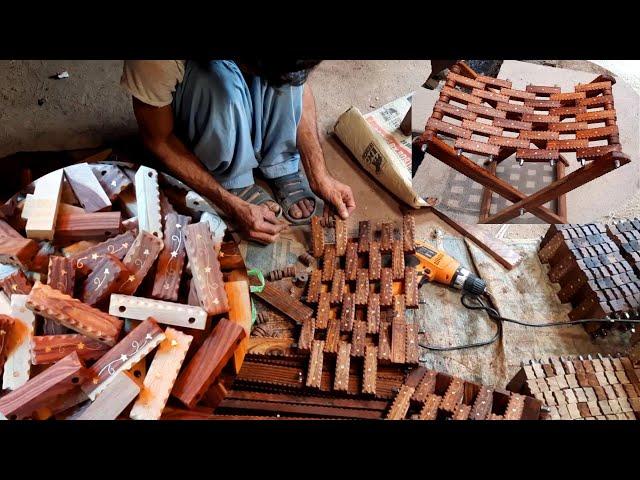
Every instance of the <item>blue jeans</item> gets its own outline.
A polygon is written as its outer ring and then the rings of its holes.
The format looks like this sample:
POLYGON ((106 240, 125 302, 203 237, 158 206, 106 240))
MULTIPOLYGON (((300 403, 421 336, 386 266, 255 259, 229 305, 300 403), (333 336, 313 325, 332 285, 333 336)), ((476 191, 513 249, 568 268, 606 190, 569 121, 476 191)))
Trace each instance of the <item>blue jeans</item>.
POLYGON ((235 62, 221 60, 206 62, 186 61, 184 80, 177 86, 173 102, 176 132, 191 150, 224 188, 241 188, 254 184, 253 169, 258 167, 266 178, 275 178, 298 172, 300 156, 297 148, 296 135, 301 115, 303 87, 286 85, 278 88, 269 85, 258 76, 249 75, 243 76, 235 62))

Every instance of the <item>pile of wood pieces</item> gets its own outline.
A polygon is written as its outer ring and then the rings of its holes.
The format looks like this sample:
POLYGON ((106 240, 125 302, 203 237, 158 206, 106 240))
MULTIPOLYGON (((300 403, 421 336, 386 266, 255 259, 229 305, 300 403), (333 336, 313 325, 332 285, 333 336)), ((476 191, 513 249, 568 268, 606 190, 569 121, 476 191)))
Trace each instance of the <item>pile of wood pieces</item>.
POLYGON ((597 355, 595 358, 589 355, 572 358, 568 357, 551 358, 547 361, 536 361, 532 360, 524 365, 507 387, 512 391, 533 396, 545 404, 545 413, 541 416, 545 419, 571 420, 575 419, 628 420, 640 419, 640 364, 634 364, 630 358, 625 356, 607 356, 597 355))
MULTIPOLYGON (((633 249, 639 245, 635 235, 640 236, 640 230, 636 229, 640 222, 635 220, 622 222, 609 226, 602 224, 577 224, 551 225, 540 244, 539 257, 542 263, 548 263, 550 268, 548 274, 550 281, 561 284, 558 296, 561 302, 572 304, 573 308, 569 314, 570 319, 574 320, 590 318, 611 318, 621 320, 615 324, 624 329, 633 328, 633 324, 625 324, 624 319, 637 318, 640 307, 640 283, 637 259, 639 254, 633 249)), ((584 326, 591 335, 605 335, 610 325, 601 323, 588 323, 584 326)))
POLYGON ((128 165, 83 163, 52 172, 36 181, 29 192, 20 192, 3 206, 0 222, 0 259, 3 276, 0 282, 0 364, 3 391, 0 395, 0 414, 8 419, 114 419, 118 418, 159 419, 176 407, 194 409, 223 371, 239 371, 252 321, 249 284, 244 262, 235 243, 221 241, 219 227, 203 219, 205 213, 188 207, 187 195, 207 208, 205 201, 176 181, 161 191, 156 170, 128 165), (176 199, 175 205, 201 219, 194 224, 191 217, 177 213, 167 196, 176 199))

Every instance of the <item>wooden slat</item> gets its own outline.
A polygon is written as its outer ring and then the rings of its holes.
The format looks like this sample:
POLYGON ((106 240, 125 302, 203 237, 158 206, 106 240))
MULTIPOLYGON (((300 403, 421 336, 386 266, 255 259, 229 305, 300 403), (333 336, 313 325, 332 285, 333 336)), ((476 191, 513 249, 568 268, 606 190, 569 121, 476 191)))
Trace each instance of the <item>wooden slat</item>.
POLYGON ((163 237, 161 212, 157 171, 144 166, 140 166, 135 175, 135 191, 137 203, 137 215, 139 228, 140 232, 146 232, 160 239, 163 237))
POLYGON ((386 417, 387 420, 400 420, 404 419, 408 411, 410 404, 411 397, 416 389, 403 385, 397 395, 394 399, 393 403, 386 417))
POLYGON ((615 124, 610 126, 580 130, 576 132, 576 138, 579 139, 600 140, 608 138, 610 136, 619 134, 618 128, 615 124))
POLYGON ((92 271, 86 279, 82 286, 80 298, 84 303, 93 306, 101 305, 112 293, 117 291, 128 278, 131 273, 123 263, 115 257, 107 255, 92 271))
POLYGON ((382 262, 379 242, 373 240, 370 245, 369 254, 369 276, 370 280, 379 280, 380 278, 382 262))
POLYGON ((486 143, 473 140, 467 140, 458 138, 454 144, 454 148, 469 152, 486 155, 491 155, 498 156, 500 149, 498 146, 486 143))
POLYGON ((353 323, 355 318, 355 294, 351 293, 345 293, 343 300, 343 304, 341 309, 340 326, 340 331, 352 331, 353 327, 353 323))
POLYGON ((485 84, 490 87, 503 88, 511 88, 512 84, 510 81, 496 78, 483 75, 478 75, 475 80, 485 84))
POLYGON ((493 392, 489 387, 481 386, 472 406, 469 416, 470 420, 485 420, 491 412, 493 405, 493 392))
POLYGON ((130 231, 123 233, 98 244, 89 247, 72 254, 68 257, 72 262, 73 268, 81 271, 83 274, 88 275, 93 268, 108 254, 112 255, 121 260, 123 259, 135 241, 136 236, 130 231))
POLYGON ((115 377, 108 387, 92 402, 66 419, 70 420, 115 420, 140 393, 140 386, 129 372, 120 371, 115 377))
MULTIPOLYGON (((345 276, 347 281, 353 281, 356 279, 358 266, 358 242, 348 242, 347 246, 345 262, 345 276)), ((373 241, 372 244, 373 247, 373 241)))
POLYGON ((31 289, 31 283, 24 274, 22 270, 17 270, 0 279, 0 290, 4 291, 4 292, 10 300, 13 294, 28 294, 31 289))
POLYGON ((605 106, 608 104, 613 104, 613 96, 608 94, 603 95, 585 98, 578 101, 578 105, 585 107, 589 107, 591 108, 605 106))
POLYGON ((550 95, 550 100, 556 100, 564 103, 567 102, 574 102, 581 99, 586 98, 586 93, 577 91, 575 92, 559 93, 555 93, 550 95))
POLYGON ((382 252, 390 252, 392 248, 392 243, 394 239, 394 224, 391 222, 383 222, 381 225, 380 244, 380 248, 382 252))
POLYGON ((403 246, 403 250, 407 253, 415 251, 415 231, 416 227, 415 222, 415 217, 411 214, 403 214, 403 226, 402 230, 403 246))
POLYGON ((472 112, 468 109, 457 107, 453 105, 438 100, 434 107, 434 111, 438 111, 443 112, 447 115, 454 118, 463 119, 475 120, 477 118, 477 114, 472 112))
POLYGON ((323 257, 322 264, 322 272, 323 270, 322 280, 323 282, 330 281, 333 277, 334 270, 336 265, 336 249, 335 245, 326 245, 323 257))
POLYGON ((582 148, 576 150, 576 157, 588 159, 589 158, 601 157, 613 152, 621 152, 621 144, 613 144, 611 145, 600 146, 594 147, 582 148))
POLYGON ((587 129, 589 125, 585 122, 562 122, 560 123, 554 123, 549 125, 548 128, 551 132, 552 131, 567 133, 577 132, 579 130, 587 129))
POLYGON ((414 364, 418 364, 420 354, 419 350, 418 337, 418 326, 413 323, 407 323, 405 329, 406 340, 405 355, 405 363, 414 364))
POLYGON ((207 317, 207 313, 201 307, 150 299, 142 297, 131 296, 118 294, 110 295, 109 312, 112 315, 130 319, 143 321, 150 317, 159 323, 186 328, 201 330, 206 329, 207 317))
POLYGON ((519 132, 524 130, 525 131, 532 130, 533 126, 531 122, 526 122, 515 120, 503 118, 493 118, 493 125, 504 129, 508 131, 515 131, 519 132))
POLYGON ((529 149, 518 149, 516 153, 516 159, 535 160, 556 160, 559 158, 559 154, 558 150, 529 149))
POLYGON ((22 238, 23 237, 18 238, 11 236, 6 236, 0 235, 0 262, 15 265, 21 268, 27 268, 29 263, 37 253, 39 248, 38 243, 30 239, 22 238))
POLYGON ((536 97, 535 93, 527 91, 516 90, 511 88, 506 88, 504 87, 500 89, 500 93, 505 96, 519 100, 532 100, 536 97))
POLYGON ((607 110, 591 112, 582 113, 576 115, 576 122, 594 122, 611 119, 614 120, 616 119, 616 111, 612 109, 611 110, 607 110))
POLYGON ((58 213, 55 229, 55 240, 74 241, 92 239, 101 241, 109 238, 119 233, 121 229, 121 216, 120 212, 99 212, 95 213, 58 213))
POLYGON ((380 285, 380 306, 388 306, 392 305, 393 301, 393 271, 389 268, 381 268, 380 285))
POLYGON ((552 100, 542 99, 530 99, 524 101, 525 106, 532 107, 537 110, 549 110, 553 108, 561 108, 561 102, 552 100))
POLYGON ((535 125, 536 124, 549 124, 556 123, 560 122, 560 117, 556 115, 545 115, 535 114, 531 113, 531 114, 526 113, 522 115, 522 120, 526 122, 530 122, 535 125))
POLYGON ((63 170, 59 169, 48 174, 42 177, 35 182, 35 188, 33 196, 30 200, 29 215, 25 228, 27 238, 37 239, 40 240, 45 239, 52 240, 54 235, 58 213, 58 209, 62 192, 63 170))
MULTIPOLYGON (((282 290, 274 286, 271 282, 267 282, 262 292, 255 292, 254 294, 267 303, 300 325, 307 319, 313 317, 313 310, 298 300, 282 290)), ((326 293, 327 301, 331 300, 328 292, 323 292, 320 298, 322 302, 322 295, 326 293)), ((202 297, 199 290, 198 292, 198 298, 202 297)), ((225 311, 228 310, 228 305, 225 305, 225 311)), ((222 285, 222 279, 220 278, 220 285, 222 285)), ((216 298, 221 298, 216 293, 216 298)), ((224 298, 226 304, 226 292, 224 298)), ((214 301, 211 305, 215 305, 214 301)), ((224 288, 221 289, 224 293, 224 288)), ((209 315, 212 312, 208 311, 209 315)), ((318 328, 321 328, 318 324, 318 328)))
POLYGON ((341 341, 338 347, 334 380, 334 390, 339 391, 347 391, 349 380, 350 357, 351 345, 347 342, 341 341))
POLYGON ((369 285, 368 270, 360 267, 357 272, 355 291, 355 305, 366 305, 368 301, 369 291, 369 285))
POLYGON ((367 324, 365 321, 357 320, 353 324, 352 342, 350 351, 352 356, 357 357, 363 357, 365 354, 365 345, 367 329, 367 324))
POLYGON ((89 213, 105 210, 111 208, 111 201, 87 162, 73 165, 64 168, 64 173, 69 184, 80 204, 85 211, 89 213))
POLYGON ((56 335, 33 336, 31 346, 31 362, 35 365, 52 364, 62 359, 71 353, 76 352, 82 361, 96 360, 105 354, 110 348, 108 345, 80 334, 60 334, 56 335))
POLYGON ((6 334, 0 336, 0 343, 4 344, 0 349, 0 364, 4 361, 4 367, 2 381, 2 388, 6 390, 15 390, 23 385, 29 380, 31 363, 30 351, 34 328, 35 316, 26 307, 26 294, 13 294, 10 299, 11 305, 10 318, 14 321, 6 334))
POLYGON ((494 120, 494 125, 497 125, 495 120, 500 119, 506 119, 506 112, 485 105, 467 104, 467 110, 483 118, 488 118, 494 120))
POLYGON ((525 397, 516 393, 512 393, 510 397, 505 411, 504 418, 506 420, 520 420, 522 416, 524 408, 525 397))
POLYGON ((336 217, 335 222, 335 250, 338 257, 344 256, 346 251, 347 237, 347 226, 346 221, 336 217))
POLYGON ((438 410, 440 406, 442 401, 442 397, 438 395, 434 394, 429 394, 425 400, 424 405, 419 414, 419 420, 436 420, 437 418, 438 410))
POLYGON ((426 128, 455 138, 459 137, 464 138, 470 138, 472 134, 471 131, 454 124, 432 118, 430 118, 427 123, 426 128))
POLYGON ((129 188, 133 183, 122 171, 118 166, 106 164, 92 164, 90 167, 110 201, 114 202, 124 190, 129 188))
MULTIPOLYGON (((559 139, 559 132, 555 131, 523 131, 519 133, 519 138, 529 140, 555 140, 559 139)), ((521 148, 528 148, 528 145, 520 147, 521 148)))
MULTIPOLYGON (((534 108, 519 104, 505 103, 500 102, 496 105, 496 109, 502 111, 511 113, 528 114, 534 114, 534 108)), ((528 121, 526 120, 523 119, 523 121, 528 121)))
POLYGON ((332 304, 338 304, 342 303, 345 287, 345 275, 344 270, 336 269, 332 280, 331 291, 330 295, 331 299, 330 300, 332 304))
POLYGON ((370 221, 359 221, 358 246, 358 253, 368 253, 371 240, 371 225, 370 221))
POLYGON ((48 285, 68 295, 73 295, 75 287, 75 270, 73 267, 73 261, 69 258, 57 256, 49 256, 49 262, 47 280, 48 285))
POLYGON ((311 272, 310 279, 308 285, 306 299, 307 303, 317 303, 319 299, 322 285, 322 270, 315 269, 311 272))
MULTIPOLYGON (((391 354, 390 359, 392 363, 405 364, 406 340, 406 324, 403 313, 395 316, 391 324, 391 354)), ((395 309, 400 307, 394 307, 395 309)))
POLYGON ((378 333, 378 331, 380 320, 380 305, 379 294, 375 293, 372 293, 369 295, 366 313, 367 325, 367 333, 372 334, 378 333))
POLYGON ((319 388, 321 384, 323 361, 324 340, 314 340, 312 344, 311 356, 309 362, 306 383, 306 387, 319 388))
POLYGON ((319 297, 319 301, 317 306, 316 315, 316 327, 319 329, 326 329, 328 324, 329 317, 330 311, 330 304, 331 296, 330 292, 322 292, 319 297))
POLYGON ((177 301, 186 255, 184 236, 184 231, 186 227, 191 221, 190 217, 179 215, 175 213, 170 213, 165 217, 164 236, 164 248, 160 253, 157 260, 157 264, 151 296, 157 300, 177 301))
POLYGON ((324 231, 321 225, 321 217, 317 216, 313 216, 311 219, 311 235, 312 253, 315 258, 320 258, 323 254, 325 245, 324 238, 324 231))
POLYGON ((528 92, 533 93, 539 95, 548 95, 561 93, 560 87, 550 86, 542 86, 530 84, 524 89, 528 92))
POLYGON ((130 295, 134 294, 144 280, 164 246, 163 241, 159 238, 145 231, 141 231, 136 238, 124 257, 122 261, 125 266, 130 272, 129 276, 120 286, 117 290, 118 294, 130 295))
POLYGON ((509 97, 492 91, 479 89, 472 89, 472 95, 476 96, 488 101, 501 102, 509 102, 509 97))
POLYGON ((298 340, 298 349, 305 351, 310 351, 312 342, 314 338, 315 334, 315 319, 311 318, 303 322, 298 340))
POLYGON ((363 370, 362 393, 376 395, 377 362, 377 348, 373 345, 367 345, 365 348, 365 357, 363 370))
POLYGON ((453 71, 449 71, 447 75, 447 80, 451 80, 458 84, 471 88, 484 89, 485 84, 481 82, 462 75, 457 74, 453 71))
POLYGON ((413 396, 413 400, 417 402, 423 402, 427 401, 429 395, 433 394, 435 392, 437 376, 437 372, 431 370, 427 370, 420 381, 413 396))
POLYGON ((460 90, 446 86, 443 86, 441 92, 441 96, 444 95, 454 99, 463 103, 478 104, 482 104, 482 99, 473 95, 465 93, 460 90))
POLYGON ((552 140, 547 142, 547 149, 551 150, 566 151, 573 151, 579 148, 587 148, 590 142, 586 139, 576 139, 574 140, 552 140))
POLYGON ((458 378, 454 377, 449 385, 441 402, 440 409, 444 411, 452 414, 455 410, 458 405, 462 402, 464 394, 464 381, 458 378))
POLYGON ((390 327, 388 322, 381 321, 379 327, 378 352, 378 360, 389 361, 391 356, 390 327))
POLYGON ((488 139, 489 144, 495 145, 503 147, 518 148, 528 148, 530 144, 529 140, 519 138, 496 136, 492 136, 488 139))
POLYGON ((408 308, 417 308, 419 299, 418 298, 418 284, 417 273, 413 267, 405 267, 404 274, 404 283, 405 305, 408 308))

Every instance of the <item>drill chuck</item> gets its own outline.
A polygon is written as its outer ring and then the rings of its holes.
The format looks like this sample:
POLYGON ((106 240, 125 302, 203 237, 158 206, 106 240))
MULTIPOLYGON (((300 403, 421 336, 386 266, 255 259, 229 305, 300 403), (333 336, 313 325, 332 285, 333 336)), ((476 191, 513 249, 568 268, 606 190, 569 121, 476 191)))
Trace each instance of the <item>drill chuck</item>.
POLYGON ((472 295, 478 296, 484 294, 486 290, 486 283, 481 279, 464 267, 459 267, 453 280, 452 285, 456 288, 460 289, 472 295))

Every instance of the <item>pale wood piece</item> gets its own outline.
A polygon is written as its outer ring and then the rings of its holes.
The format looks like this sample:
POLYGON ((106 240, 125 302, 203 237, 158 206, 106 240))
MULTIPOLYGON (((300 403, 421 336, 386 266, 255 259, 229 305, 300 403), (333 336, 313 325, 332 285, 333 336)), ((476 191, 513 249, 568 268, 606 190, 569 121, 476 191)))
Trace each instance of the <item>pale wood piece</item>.
POLYGON ((123 326, 123 322, 117 318, 104 313, 46 285, 36 282, 27 299, 26 306, 37 314, 60 323, 66 327, 109 345, 115 345, 123 326))
POLYGON ((67 418, 67 420, 115 420, 140 393, 140 387, 138 383, 129 372, 123 371, 119 371, 107 387, 92 402, 75 414, 67 418))
POLYGON ((347 240, 347 226, 346 221, 336 217, 335 222, 335 243, 336 255, 339 257, 344 256, 346 252, 347 240))
POLYGON ((123 263, 130 272, 128 277, 117 290, 117 294, 132 295, 138 288, 153 265, 160 252, 164 247, 163 241, 151 234, 145 231, 141 231, 126 254, 123 259, 123 263))
POLYGON ((120 232, 121 228, 121 212, 98 212, 96 213, 59 213, 57 218, 55 230, 55 239, 65 241, 76 241, 89 239, 98 240, 105 240, 120 232))
POLYGON ((91 378, 80 386, 90 399, 94 400, 114 379, 118 372, 129 370, 133 365, 137 363, 159 345, 165 338, 164 332, 153 319, 149 318, 140 324, 129 333, 108 352, 104 355, 90 368, 91 378))
POLYGON ((324 240, 324 231, 321 225, 321 217, 315 216, 311 218, 311 235, 312 253, 315 258, 319 258, 323 255, 325 247, 324 240))
POLYGON ((347 342, 341 341, 338 348, 335 371, 334 384, 334 390, 339 391, 346 391, 349 383, 350 355, 351 345, 347 342))
POLYGON ((169 396, 185 358, 193 337, 169 327, 165 331, 166 339, 160 344, 144 380, 144 387, 138 399, 131 410, 130 417, 136 420, 155 420, 159 419, 168 400, 169 396))
POLYGON ((144 166, 140 166, 135 175, 135 190, 137 205, 137 215, 139 228, 140 232, 147 232, 161 239, 163 238, 162 223, 158 179, 158 175, 156 170, 144 166))
POLYGON ((63 170, 59 169, 48 174, 42 177, 35 182, 35 188, 32 200, 33 202, 29 208, 29 217, 25 226, 26 236, 29 238, 43 240, 53 240, 59 206, 62 190, 63 170))
POLYGON ((93 164, 89 166, 93 171, 94 174, 110 201, 115 201, 121 193, 132 185, 132 181, 126 176, 118 166, 107 164, 93 164))
POLYGON ((191 220, 190 217, 179 215, 175 213, 170 213, 165 217, 164 238, 164 248, 159 254, 153 287, 151 295, 155 299, 171 301, 177 301, 178 297, 179 289, 184 266, 186 253, 184 245, 184 230, 191 220))
POLYGON ((408 411, 410 404, 411 398, 415 390, 415 388, 406 385, 402 385, 392 404, 392 405, 386 417, 387 420, 400 420, 404 419, 408 411))
POLYGON ((73 352, 76 352, 81 360, 95 360, 101 357, 109 350, 109 346, 85 336, 77 334, 61 334, 57 335, 33 336, 31 346, 31 361, 34 365, 51 364, 56 362, 73 352))
POLYGON ((320 340, 314 340, 312 343, 311 355, 309 363, 306 381, 306 386, 313 388, 320 388, 321 385, 323 362, 324 341, 320 340))
POLYGON ((379 326, 380 320, 380 308, 379 295, 376 293, 370 293, 368 300, 366 316, 367 322, 367 333, 372 334, 378 333, 379 326))
POLYGON ((362 393, 376 395, 377 364, 377 347, 373 345, 367 345, 365 348, 365 357, 363 371, 362 393))
POLYGON ((6 358, 4 366, 2 388, 10 390, 15 390, 26 383, 29 379, 31 364, 31 356, 30 351, 34 328, 35 317, 32 312, 27 309, 25 305, 27 296, 23 294, 14 294, 11 298, 11 316, 14 320, 13 326, 5 339, 6 344, 5 349, 6 358))
POLYGON ((201 307, 149 299, 148 298, 116 294, 112 294, 110 298, 109 309, 109 314, 115 316, 136 320, 145 320, 151 316, 156 321, 163 324, 200 330, 205 330, 207 323, 207 314, 201 307))
POLYGON ((87 163, 78 163, 64 168, 64 173, 69 184, 80 204, 85 211, 90 213, 105 210, 111 207, 111 201, 90 167, 87 163))
POLYGON ((248 282, 243 280, 225 283, 225 289, 229 303, 229 320, 241 326, 245 332, 245 337, 240 343, 234 354, 234 365, 236 373, 240 371, 246 352, 252 324, 252 309, 248 282))
POLYGON ((205 311, 210 315, 217 315, 228 311, 229 307, 226 293, 224 289, 222 274, 218 260, 217 248, 207 224, 203 223, 197 223, 186 226, 185 244, 188 257, 198 298, 205 311))

